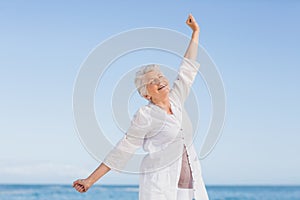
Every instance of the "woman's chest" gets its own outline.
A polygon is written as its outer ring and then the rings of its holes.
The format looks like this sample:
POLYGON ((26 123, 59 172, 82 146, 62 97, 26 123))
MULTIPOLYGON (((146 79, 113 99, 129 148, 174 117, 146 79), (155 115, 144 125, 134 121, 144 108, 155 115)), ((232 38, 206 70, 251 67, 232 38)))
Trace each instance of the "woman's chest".
POLYGON ((148 133, 147 138, 149 139, 158 140, 163 143, 166 141, 170 141, 172 139, 176 138, 181 128, 182 120, 182 115, 179 109, 178 109, 174 106, 172 106, 172 115, 168 114, 164 111, 160 111, 160 110, 153 111, 151 127, 151 131, 148 133))

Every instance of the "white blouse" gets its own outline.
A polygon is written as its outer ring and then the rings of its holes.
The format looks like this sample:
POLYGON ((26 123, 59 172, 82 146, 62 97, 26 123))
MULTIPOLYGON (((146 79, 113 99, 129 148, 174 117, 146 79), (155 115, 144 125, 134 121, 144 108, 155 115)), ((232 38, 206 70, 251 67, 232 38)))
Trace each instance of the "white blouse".
POLYGON ((174 83, 169 95, 171 108, 173 114, 168 114, 158 106, 150 102, 149 104, 142 107, 136 112, 131 122, 131 125, 122 139, 117 144, 114 149, 109 152, 103 162, 112 169, 123 169, 128 161, 138 148, 142 147, 147 153, 140 166, 139 200, 177 200, 177 191, 180 178, 182 162, 182 157, 186 146, 186 151, 188 162, 191 172, 193 182, 192 186, 194 193, 194 199, 199 200, 208 200, 207 192, 202 178, 200 162, 193 144, 193 128, 188 116, 184 108, 184 103, 189 94, 190 89, 198 70, 200 64, 194 61, 185 58, 182 63, 179 70, 178 76, 174 83))

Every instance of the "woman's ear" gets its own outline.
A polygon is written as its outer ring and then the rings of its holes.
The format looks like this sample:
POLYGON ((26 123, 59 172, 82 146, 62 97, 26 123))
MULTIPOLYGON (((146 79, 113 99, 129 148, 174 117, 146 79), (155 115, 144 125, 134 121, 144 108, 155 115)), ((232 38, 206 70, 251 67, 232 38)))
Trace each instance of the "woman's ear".
POLYGON ((147 95, 143 95, 144 97, 145 98, 150 101, 151 100, 151 96, 147 95))

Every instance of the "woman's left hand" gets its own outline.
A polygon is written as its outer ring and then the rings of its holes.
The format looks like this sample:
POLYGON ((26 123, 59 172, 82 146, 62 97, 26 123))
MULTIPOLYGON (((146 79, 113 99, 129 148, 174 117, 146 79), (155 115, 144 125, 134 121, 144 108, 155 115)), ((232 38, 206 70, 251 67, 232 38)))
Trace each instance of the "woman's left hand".
POLYGON ((200 31, 200 28, 195 19, 192 15, 193 14, 189 14, 188 19, 187 18, 186 23, 194 32, 199 31, 200 31))

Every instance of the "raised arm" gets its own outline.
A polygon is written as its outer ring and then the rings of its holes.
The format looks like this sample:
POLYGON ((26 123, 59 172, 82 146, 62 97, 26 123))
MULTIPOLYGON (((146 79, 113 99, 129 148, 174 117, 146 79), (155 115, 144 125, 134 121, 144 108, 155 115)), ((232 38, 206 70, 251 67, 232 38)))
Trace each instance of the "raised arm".
POLYGON ((186 19, 186 24, 191 28, 193 32, 192 33, 191 39, 188 47, 185 53, 184 57, 192 60, 196 60, 197 59, 198 47, 199 40, 200 28, 196 21, 192 15, 193 14, 189 14, 187 21, 186 19))
POLYGON ((182 104, 182 107, 184 102, 188 96, 192 85, 196 76, 199 66, 200 68, 200 63, 197 62, 198 46, 200 29, 196 21, 192 15, 190 13, 187 20, 186 19, 186 23, 192 30, 192 36, 184 56, 184 58, 180 66, 177 79, 174 82, 172 90, 172 93, 176 95, 182 104))

